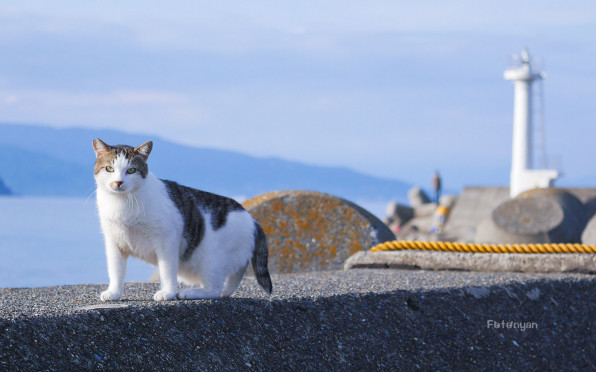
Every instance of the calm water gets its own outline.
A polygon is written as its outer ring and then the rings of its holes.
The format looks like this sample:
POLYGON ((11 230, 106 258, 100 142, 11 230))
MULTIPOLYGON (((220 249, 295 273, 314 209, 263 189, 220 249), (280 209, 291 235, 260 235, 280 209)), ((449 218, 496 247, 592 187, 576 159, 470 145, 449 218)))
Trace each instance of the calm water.
MULTIPOLYGON (((95 199, 63 198, 0 198, 0 287, 24 287, 75 284, 108 283, 108 279, 103 242, 96 210, 95 199)), ((148 279, 154 271, 153 267, 135 259, 130 259, 127 271, 127 281, 143 281, 148 279)))
MULTIPOLYGON (((16 198, 0 197, 0 287, 33 287, 72 284, 108 283, 108 279, 103 242, 94 197, 88 199, 78 198, 16 198)), ((129 259, 127 271, 126 281, 146 281, 154 271, 154 267, 136 259, 129 259)), ((385 206, 382 202, 368 203, 356 202, 378 216, 383 214, 385 206)))

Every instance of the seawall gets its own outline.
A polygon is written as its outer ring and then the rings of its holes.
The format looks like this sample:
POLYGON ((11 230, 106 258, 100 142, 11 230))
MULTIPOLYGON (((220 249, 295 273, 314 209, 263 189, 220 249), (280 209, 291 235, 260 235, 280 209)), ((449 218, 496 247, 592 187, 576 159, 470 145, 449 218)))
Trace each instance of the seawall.
POLYGON ((386 269, 355 270, 273 275, 274 297, 267 298, 251 277, 246 278, 232 298, 214 300, 156 303, 151 298, 158 285, 149 283, 128 283, 123 301, 107 304, 98 301, 98 294, 106 285, 90 285, 0 290, 0 370, 69 370, 92 369, 127 370, 362 370, 596 370, 596 338, 596 276, 582 274, 560 274, 410 271, 386 269))

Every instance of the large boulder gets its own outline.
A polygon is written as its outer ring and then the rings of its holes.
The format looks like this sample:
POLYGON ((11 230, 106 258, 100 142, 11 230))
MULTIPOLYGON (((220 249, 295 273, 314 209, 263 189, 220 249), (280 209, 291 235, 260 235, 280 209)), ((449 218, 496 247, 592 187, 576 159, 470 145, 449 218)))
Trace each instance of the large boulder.
POLYGON ((567 191, 551 188, 528 190, 515 198, 500 204, 493 212, 491 217, 480 224, 477 229, 476 242, 482 243, 580 243, 581 235, 587 220, 583 205, 579 199, 567 191))
POLYGON ((367 250, 379 243, 396 239, 393 233, 376 217, 356 204, 332 195, 308 191, 278 191, 257 196, 244 202, 244 206, 262 226, 267 236, 269 245, 269 267, 271 272, 285 273, 340 269, 347 258, 358 251, 367 250))

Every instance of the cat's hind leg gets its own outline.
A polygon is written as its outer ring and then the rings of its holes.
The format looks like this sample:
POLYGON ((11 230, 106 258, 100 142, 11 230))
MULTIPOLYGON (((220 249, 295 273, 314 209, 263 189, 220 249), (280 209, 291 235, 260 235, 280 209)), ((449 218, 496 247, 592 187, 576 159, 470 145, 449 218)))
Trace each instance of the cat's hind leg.
POLYGON ((223 297, 227 297, 233 294, 242 280, 248 267, 248 263, 243 266, 235 273, 229 276, 226 281, 225 286, 221 295, 223 297))
POLYGON ((204 257, 194 274, 200 278, 200 283, 202 283, 202 288, 191 288, 180 290, 177 294, 178 299, 186 299, 190 300, 195 299, 209 299, 221 297, 227 275, 224 268, 218 260, 213 257, 204 257))
POLYGON ((177 298, 183 300, 206 299, 212 299, 221 297, 222 292, 224 285, 225 277, 216 273, 212 272, 207 275, 201 276, 202 287, 196 287, 185 289, 180 290, 177 294, 177 298))

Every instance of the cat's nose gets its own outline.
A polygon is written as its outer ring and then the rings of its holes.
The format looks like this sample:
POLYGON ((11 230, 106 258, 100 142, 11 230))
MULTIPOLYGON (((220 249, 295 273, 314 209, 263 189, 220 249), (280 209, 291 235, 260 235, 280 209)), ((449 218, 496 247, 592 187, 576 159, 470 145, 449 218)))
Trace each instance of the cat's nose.
POLYGON ((118 186, 116 187, 120 187, 123 183, 123 181, 114 181, 114 183, 118 186))

